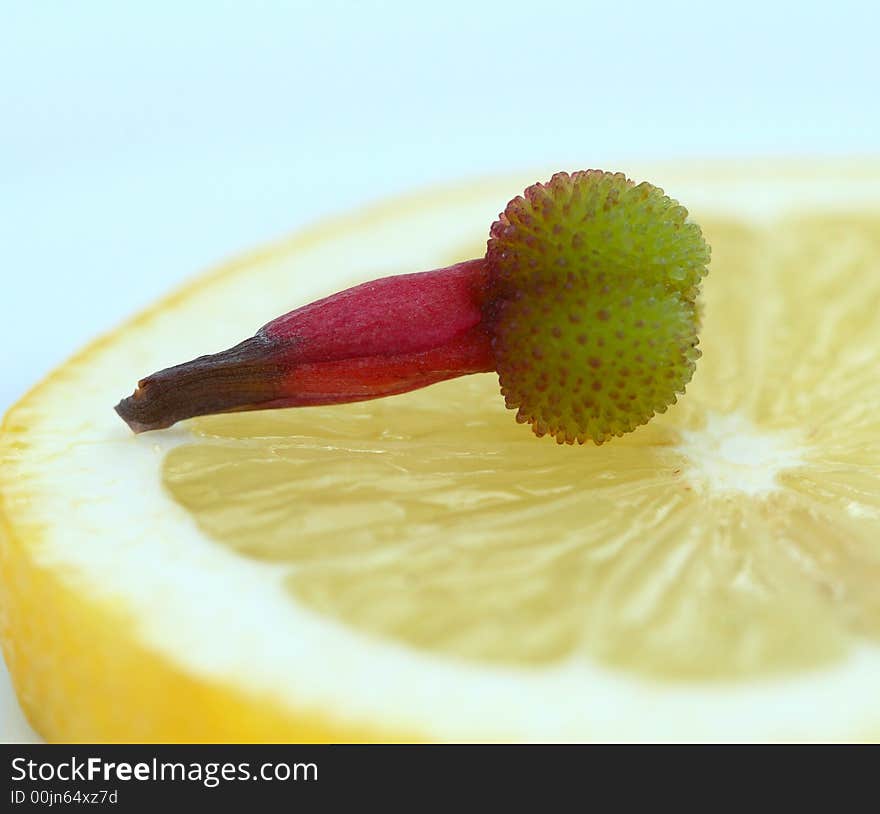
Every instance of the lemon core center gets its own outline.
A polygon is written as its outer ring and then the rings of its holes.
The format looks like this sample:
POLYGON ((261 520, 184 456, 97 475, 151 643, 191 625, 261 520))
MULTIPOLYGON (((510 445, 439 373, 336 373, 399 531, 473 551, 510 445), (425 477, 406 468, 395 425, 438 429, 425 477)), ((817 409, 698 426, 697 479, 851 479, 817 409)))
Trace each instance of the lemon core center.
POLYGON ((762 431, 744 416, 736 413, 726 414, 709 413, 704 428, 695 430, 681 430, 682 441, 677 450, 690 461, 687 476, 697 489, 721 492, 738 492, 755 497, 781 489, 778 476, 784 471, 798 467, 803 463, 805 450, 792 431, 762 431))

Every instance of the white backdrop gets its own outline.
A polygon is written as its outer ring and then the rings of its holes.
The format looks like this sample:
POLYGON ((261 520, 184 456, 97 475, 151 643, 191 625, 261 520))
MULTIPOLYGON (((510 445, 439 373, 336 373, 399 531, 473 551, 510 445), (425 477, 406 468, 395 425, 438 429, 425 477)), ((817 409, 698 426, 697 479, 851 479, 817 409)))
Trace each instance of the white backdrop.
MULTIPOLYGON (((626 169, 626 159, 694 156, 863 154, 880 152, 878 25, 880 15, 874 2, 586 2, 274 2, 55 2, 0 0, 0 412, 75 349, 206 265, 307 222, 399 191, 473 175, 536 167, 626 169)), ((31 738, 0 667, 0 741, 31 738)))

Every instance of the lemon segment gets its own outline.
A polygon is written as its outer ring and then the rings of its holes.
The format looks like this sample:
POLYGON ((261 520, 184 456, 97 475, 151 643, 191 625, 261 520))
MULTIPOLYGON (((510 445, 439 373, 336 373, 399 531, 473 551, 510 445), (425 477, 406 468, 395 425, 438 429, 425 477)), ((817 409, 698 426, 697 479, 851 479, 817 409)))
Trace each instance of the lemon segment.
POLYGON ((839 163, 796 172, 766 167, 644 171, 691 208, 714 250, 703 304, 702 360, 682 402, 637 431, 600 448, 559 447, 524 434, 505 409, 494 374, 472 376, 393 398, 358 404, 201 418, 165 432, 132 437, 111 408, 136 373, 228 346, 283 310, 362 279, 437 266, 482 253, 481 233, 523 178, 450 191, 329 225, 202 279, 73 358, 8 413, 1 436, 0 636, 18 694, 33 724, 51 740, 352 740, 356 739, 683 740, 847 739, 880 737, 880 381, 876 374, 880 341, 880 201, 875 200, 880 168, 839 163))

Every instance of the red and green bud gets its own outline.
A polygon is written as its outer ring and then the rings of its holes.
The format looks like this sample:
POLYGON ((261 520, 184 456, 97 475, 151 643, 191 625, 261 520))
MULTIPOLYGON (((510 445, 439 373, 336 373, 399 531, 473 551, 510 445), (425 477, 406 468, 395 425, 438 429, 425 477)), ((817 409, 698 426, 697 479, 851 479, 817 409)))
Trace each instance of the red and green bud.
POLYGON ((620 174, 589 171, 557 174, 546 184, 536 184, 511 202, 492 227, 486 256, 441 269, 374 280, 302 307, 272 321, 238 346, 149 375, 115 409, 135 432, 165 428, 187 417, 222 412, 351 402, 398 394, 462 375, 497 370, 506 403, 540 435, 551 434, 561 443, 601 442, 631 430, 672 404, 691 378, 698 355, 696 296, 709 259, 709 248, 683 208, 650 184, 635 185, 620 174))

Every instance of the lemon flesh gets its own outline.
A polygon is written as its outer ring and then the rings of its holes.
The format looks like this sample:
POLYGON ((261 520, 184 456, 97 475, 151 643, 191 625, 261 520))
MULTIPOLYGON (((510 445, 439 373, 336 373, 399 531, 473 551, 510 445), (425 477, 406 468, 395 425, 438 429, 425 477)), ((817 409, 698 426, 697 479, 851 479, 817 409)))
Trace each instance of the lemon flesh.
POLYGON ((880 733, 880 380, 880 203, 873 197, 880 170, 838 163, 795 174, 755 167, 645 172, 688 205, 713 246, 697 372, 680 404, 642 429, 600 448, 568 448, 534 438, 505 411, 495 375, 472 376, 380 402, 200 418, 170 432, 131 437, 109 407, 139 373, 234 343, 280 311, 363 278, 433 267, 482 253, 484 228, 521 182, 511 180, 439 195, 318 231, 215 275, 157 307, 67 364, 9 413, 2 437, 4 647, 17 689, 35 725, 52 739, 700 739, 728 740, 878 737, 880 733))

